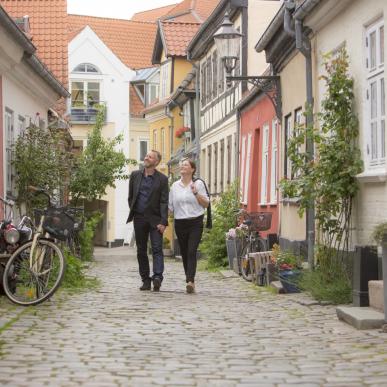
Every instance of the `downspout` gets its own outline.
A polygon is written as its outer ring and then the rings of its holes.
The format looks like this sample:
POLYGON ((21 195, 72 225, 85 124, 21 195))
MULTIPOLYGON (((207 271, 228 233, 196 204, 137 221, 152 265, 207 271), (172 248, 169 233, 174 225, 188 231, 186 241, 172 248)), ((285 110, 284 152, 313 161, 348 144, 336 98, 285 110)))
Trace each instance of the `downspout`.
POLYGON ((199 68, 196 64, 192 65, 194 66, 196 71, 195 82, 195 116, 194 120, 195 124, 195 131, 196 151, 197 155, 196 164, 197 169, 196 171, 196 175, 201 178, 201 170, 200 165, 201 153, 200 130, 200 92, 199 94, 200 88, 200 73, 199 68))
MULTIPOLYGON (((285 1, 284 28, 285 32, 296 40, 296 48, 302 53, 305 58, 306 72, 306 93, 307 97, 306 106, 306 128, 313 128, 313 100, 312 57, 311 42, 304 32, 302 20, 293 17, 291 13, 295 8, 296 4, 291 0, 285 1), (295 23, 295 29, 293 29, 292 24, 293 19, 295 23)), ((306 230, 308 254, 308 263, 310 268, 314 269, 314 256, 315 234, 315 207, 313 202, 306 210, 306 230)), ((306 150, 308 161, 312 161, 314 158, 314 145, 311 138, 307 137, 306 140, 306 150)))
MULTIPOLYGON (((170 136, 170 158, 172 158, 173 153, 174 149, 173 144, 174 121, 174 117, 171 113, 169 103, 167 103, 165 107, 165 114, 170 120, 169 132, 170 136)), ((171 167, 168 167, 168 175, 170 175, 170 171, 169 168, 171 167)))

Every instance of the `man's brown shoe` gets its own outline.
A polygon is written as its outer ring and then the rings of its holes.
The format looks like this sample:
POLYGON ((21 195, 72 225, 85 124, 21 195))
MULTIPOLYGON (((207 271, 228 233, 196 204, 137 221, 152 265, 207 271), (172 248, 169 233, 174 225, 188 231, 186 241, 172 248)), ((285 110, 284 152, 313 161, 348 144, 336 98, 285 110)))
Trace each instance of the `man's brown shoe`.
POLYGON ((191 294, 195 292, 195 284, 192 282, 188 282, 186 286, 186 292, 189 294, 191 294))

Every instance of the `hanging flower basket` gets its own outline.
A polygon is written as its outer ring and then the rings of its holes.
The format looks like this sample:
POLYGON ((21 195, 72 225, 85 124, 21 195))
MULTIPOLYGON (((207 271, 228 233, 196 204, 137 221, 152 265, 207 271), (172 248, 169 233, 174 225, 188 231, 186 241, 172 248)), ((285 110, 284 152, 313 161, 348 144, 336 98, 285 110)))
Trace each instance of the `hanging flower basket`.
POLYGON ((180 127, 180 128, 176 130, 175 135, 176 138, 182 138, 184 134, 185 133, 190 131, 190 128, 188 127, 180 127))

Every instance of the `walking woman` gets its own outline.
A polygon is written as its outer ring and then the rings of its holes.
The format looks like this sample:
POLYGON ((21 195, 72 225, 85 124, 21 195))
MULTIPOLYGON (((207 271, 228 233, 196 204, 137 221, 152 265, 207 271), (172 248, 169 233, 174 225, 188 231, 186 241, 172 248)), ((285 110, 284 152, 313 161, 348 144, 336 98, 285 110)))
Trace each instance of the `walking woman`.
POLYGON ((197 263, 197 251, 203 232, 203 221, 205 208, 209 206, 209 199, 204 182, 199 179, 193 182, 193 176, 196 170, 196 165, 194 161, 187 159, 181 162, 180 169, 181 179, 175 182, 170 189, 169 200, 169 210, 174 213, 175 232, 179 243, 186 279, 186 289, 187 293, 195 293, 195 278, 197 263))

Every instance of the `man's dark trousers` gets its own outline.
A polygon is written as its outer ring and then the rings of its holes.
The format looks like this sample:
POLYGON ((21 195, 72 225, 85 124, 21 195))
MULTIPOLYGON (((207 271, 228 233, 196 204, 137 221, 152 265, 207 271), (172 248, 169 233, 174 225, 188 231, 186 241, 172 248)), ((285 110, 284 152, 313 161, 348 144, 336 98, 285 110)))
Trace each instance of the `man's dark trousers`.
POLYGON ((164 263, 163 250, 162 252, 163 237, 157 228, 158 227, 153 226, 148 222, 142 214, 134 214, 134 227, 137 249, 137 257, 139 265, 139 272, 143 282, 146 282, 150 280, 150 271, 149 260, 147 252, 148 240, 150 236, 153 259, 153 278, 157 277, 163 280, 164 263))

